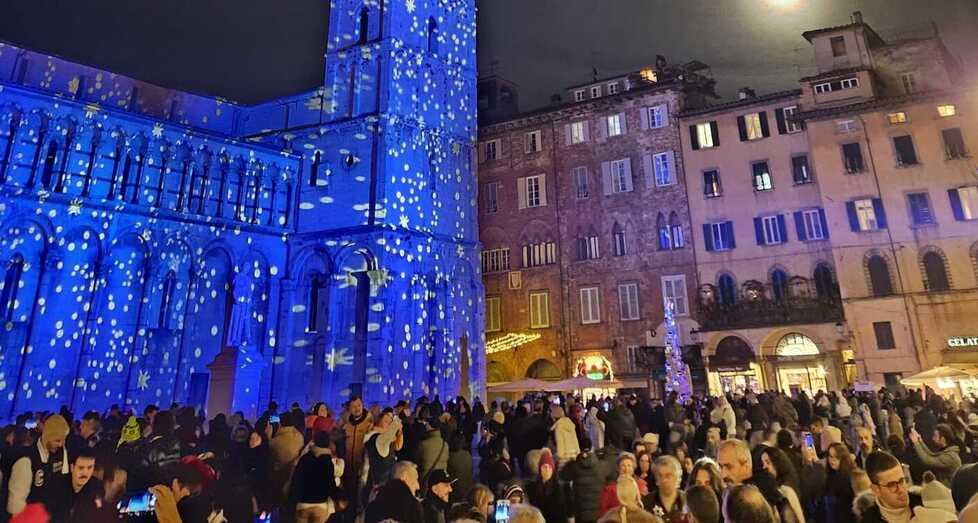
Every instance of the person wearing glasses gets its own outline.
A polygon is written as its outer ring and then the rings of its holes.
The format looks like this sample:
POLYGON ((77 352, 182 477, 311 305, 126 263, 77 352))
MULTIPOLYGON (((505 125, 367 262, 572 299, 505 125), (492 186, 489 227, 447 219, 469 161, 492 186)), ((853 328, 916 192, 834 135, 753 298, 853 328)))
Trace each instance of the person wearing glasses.
POLYGON ((913 516, 914 508, 922 505, 921 496, 909 492, 909 482, 904 473, 903 465, 891 454, 884 451, 877 451, 870 454, 866 460, 866 471, 872 484, 871 488, 876 497, 876 504, 863 513, 862 523, 885 523, 908 522, 913 516))

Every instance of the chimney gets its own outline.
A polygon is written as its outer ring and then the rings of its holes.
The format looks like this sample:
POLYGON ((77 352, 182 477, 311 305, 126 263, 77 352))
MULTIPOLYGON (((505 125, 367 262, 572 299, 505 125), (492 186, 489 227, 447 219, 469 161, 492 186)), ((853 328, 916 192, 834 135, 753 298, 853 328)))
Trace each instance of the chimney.
POLYGON ((754 90, 748 87, 742 87, 738 92, 738 100, 742 100, 756 97, 756 94, 754 90))
POLYGON ((550 98, 550 102, 555 105, 559 105, 562 101, 562 98, 560 94, 556 93, 552 94, 550 98))
POLYGON ((855 24, 861 24, 863 23, 863 19, 861 11, 854 11, 852 14, 852 22, 855 24))

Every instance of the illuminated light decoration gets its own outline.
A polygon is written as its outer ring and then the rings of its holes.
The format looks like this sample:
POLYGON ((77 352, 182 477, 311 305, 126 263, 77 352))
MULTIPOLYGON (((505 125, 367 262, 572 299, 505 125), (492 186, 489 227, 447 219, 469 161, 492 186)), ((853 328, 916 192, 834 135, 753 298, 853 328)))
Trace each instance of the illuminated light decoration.
POLYGON ((475 0, 385 4, 371 0, 335 0, 330 4, 323 85, 311 91, 253 106, 158 87, 0 42, 0 302, 0 419, 25 410, 104 410, 110 405, 185 404, 257 415, 268 402, 310 404, 321 399, 335 406, 357 389, 368 403, 391 403, 402 398, 484 391, 483 292, 479 269, 475 175, 471 163, 476 129, 475 0), (231 405, 208 404, 222 395, 231 398, 231 405), (218 386, 230 386, 230 394, 213 394, 218 386))
POLYGON ((541 334, 537 333, 507 333, 509 334, 486 341, 486 354, 492 354, 516 348, 541 338, 541 334))
POLYGON ((664 306, 665 314, 666 337, 665 356, 666 378, 665 388, 667 392, 676 392, 681 403, 685 403, 691 395, 690 371, 682 358, 682 347, 680 342, 678 325, 675 319, 674 303, 667 299, 664 306))
POLYGON ((958 336, 954 337, 947 338, 947 346, 955 348, 978 347, 978 337, 965 337, 958 336))
POLYGON ((614 380, 613 368, 610 362, 605 356, 599 355, 590 355, 578 359, 575 363, 575 376, 585 376, 594 380, 614 380))

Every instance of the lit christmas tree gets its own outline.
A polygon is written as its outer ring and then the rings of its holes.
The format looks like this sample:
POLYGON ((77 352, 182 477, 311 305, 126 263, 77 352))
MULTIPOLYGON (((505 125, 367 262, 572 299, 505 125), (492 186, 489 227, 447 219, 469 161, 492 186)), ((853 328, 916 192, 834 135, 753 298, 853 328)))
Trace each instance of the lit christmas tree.
POLYGON ((666 392, 676 391, 679 403, 685 403, 691 395, 691 387, 687 365, 683 362, 678 327, 675 319, 674 304, 667 299, 664 306, 665 314, 666 338, 665 356, 666 376, 666 392))

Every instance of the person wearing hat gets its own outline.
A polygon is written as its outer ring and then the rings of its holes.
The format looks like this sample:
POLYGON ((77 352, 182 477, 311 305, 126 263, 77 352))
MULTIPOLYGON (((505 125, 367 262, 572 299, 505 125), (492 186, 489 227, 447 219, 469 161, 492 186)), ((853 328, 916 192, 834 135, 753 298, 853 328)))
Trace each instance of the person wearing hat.
POLYGON ((572 514, 572 509, 565 502, 563 491, 555 475, 556 467, 553 454, 545 447, 539 458, 538 473, 536 478, 528 483, 526 490, 530 504, 540 509, 547 521, 565 522, 572 514))
POLYGON ((449 498, 453 488, 456 479, 451 477, 444 469, 433 469, 428 476, 427 487, 422 505, 425 523, 445 523, 446 519, 446 513, 450 507, 449 498))
POLYGON ((69 433, 69 425, 61 415, 53 415, 45 420, 40 437, 35 445, 14 463, 8 484, 7 512, 11 515, 16 515, 25 509, 28 503, 43 503, 50 514, 61 514, 68 499, 61 494, 65 492, 65 486, 69 480, 69 463, 64 443, 69 433))

